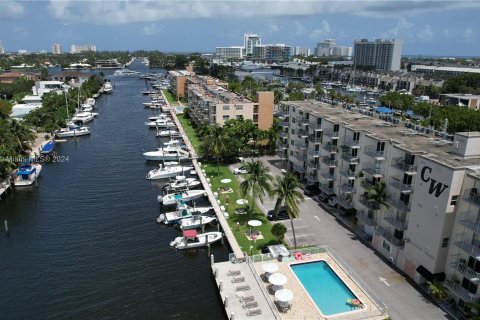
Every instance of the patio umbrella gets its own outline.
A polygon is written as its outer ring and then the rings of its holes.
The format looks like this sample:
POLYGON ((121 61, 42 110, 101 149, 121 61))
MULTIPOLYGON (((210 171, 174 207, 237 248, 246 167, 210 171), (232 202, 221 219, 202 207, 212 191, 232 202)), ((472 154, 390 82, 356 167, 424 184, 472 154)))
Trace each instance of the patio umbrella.
POLYGON ((222 178, 221 183, 229 183, 233 180, 229 179, 223 179, 222 178))
POLYGON ((248 200, 244 199, 239 199, 235 202, 239 205, 243 205, 248 204, 248 200))
POLYGON ((278 271, 279 267, 276 263, 271 263, 272 262, 268 263, 263 263, 262 265, 262 269, 267 273, 273 273, 278 271))
MULTIPOLYGON (((262 222, 258 220, 249 220, 247 224, 251 227, 257 227, 262 225, 262 222)), ((252 233, 252 228, 250 228, 250 236, 252 233)))
POLYGON ((284 302, 288 302, 292 300, 293 298, 293 293, 291 290, 287 289, 282 289, 275 292, 275 298, 279 301, 284 302))
POLYGON ((285 284, 287 281, 287 280, 286 276, 281 273, 273 273, 268 279, 268 281, 273 285, 272 289, 275 291, 276 291, 283 288, 280 287, 285 284))

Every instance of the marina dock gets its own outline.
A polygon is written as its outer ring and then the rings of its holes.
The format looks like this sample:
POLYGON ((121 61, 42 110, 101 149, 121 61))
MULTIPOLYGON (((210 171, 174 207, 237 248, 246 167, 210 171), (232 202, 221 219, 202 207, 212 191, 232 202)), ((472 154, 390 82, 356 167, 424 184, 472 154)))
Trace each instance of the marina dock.
POLYGON ((11 183, 9 178, 6 178, 4 181, 0 182, 0 200, 1 200, 4 193, 6 194, 11 187, 11 183))

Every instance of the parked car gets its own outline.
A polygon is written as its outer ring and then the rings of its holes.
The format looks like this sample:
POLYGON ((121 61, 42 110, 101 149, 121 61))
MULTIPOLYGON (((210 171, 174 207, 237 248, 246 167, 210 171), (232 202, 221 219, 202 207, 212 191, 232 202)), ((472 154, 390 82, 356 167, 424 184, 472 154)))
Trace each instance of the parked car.
POLYGON ((309 185, 305 187, 304 192, 305 195, 310 197, 315 195, 320 194, 320 191, 317 185, 309 185))
POLYGON ((329 197, 326 193, 322 192, 320 192, 319 196, 318 194, 318 199, 322 202, 327 202, 329 198, 329 197))
POLYGON ((289 219, 288 212, 287 214, 286 208, 282 207, 281 209, 280 207, 278 214, 274 211, 276 210, 270 210, 267 215, 267 219, 270 221, 282 220, 289 219))
POLYGON ((245 167, 241 166, 243 167, 235 168, 233 172, 235 176, 236 175, 243 174, 249 173, 248 172, 245 167))
POLYGON ((328 199, 328 201, 327 202, 329 206, 334 207, 338 206, 337 205, 337 199, 336 195, 332 196, 328 199))

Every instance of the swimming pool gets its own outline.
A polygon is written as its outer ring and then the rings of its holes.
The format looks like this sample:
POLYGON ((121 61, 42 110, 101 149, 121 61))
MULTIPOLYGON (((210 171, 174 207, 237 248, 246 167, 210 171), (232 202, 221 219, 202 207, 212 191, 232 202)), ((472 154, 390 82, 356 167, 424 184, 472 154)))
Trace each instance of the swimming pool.
POLYGON ((357 298, 330 267, 325 261, 317 261, 306 263, 289 265, 292 270, 311 298, 320 310, 323 315, 328 316, 351 311, 356 309, 347 303, 347 299, 357 299, 357 298))

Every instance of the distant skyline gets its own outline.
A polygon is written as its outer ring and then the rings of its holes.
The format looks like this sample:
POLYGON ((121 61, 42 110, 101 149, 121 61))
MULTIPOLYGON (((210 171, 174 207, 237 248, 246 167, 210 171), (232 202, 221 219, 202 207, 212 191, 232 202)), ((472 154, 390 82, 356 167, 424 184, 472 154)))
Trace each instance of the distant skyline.
POLYGON ((91 1, 54 0, 50 1, 0 1, 0 39, 7 52, 26 50, 33 52, 44 50, 50 52, 54 43, 61 44, 64 51, 69 52, 71 44, 92 44, 97 46, 97 50, 157 50, 169 52, 214 52, 216 46, 239 46, 243 44, 243 33, 258 33, 265 44, 282 43, 295 46, 315 48, 317 43, 328 38, 334 38, 338 46, 352 46, 355 39, 395 38, 404 40, 403 55, 445 56, 480 56, 480 32, 477 21, 480 14, 480 1, 471 0, 467 1, 424 0, 414 1, 392 0, 338 1, 289 1, 285 0, 249 1, 192 0, 180 1, 91 1))

